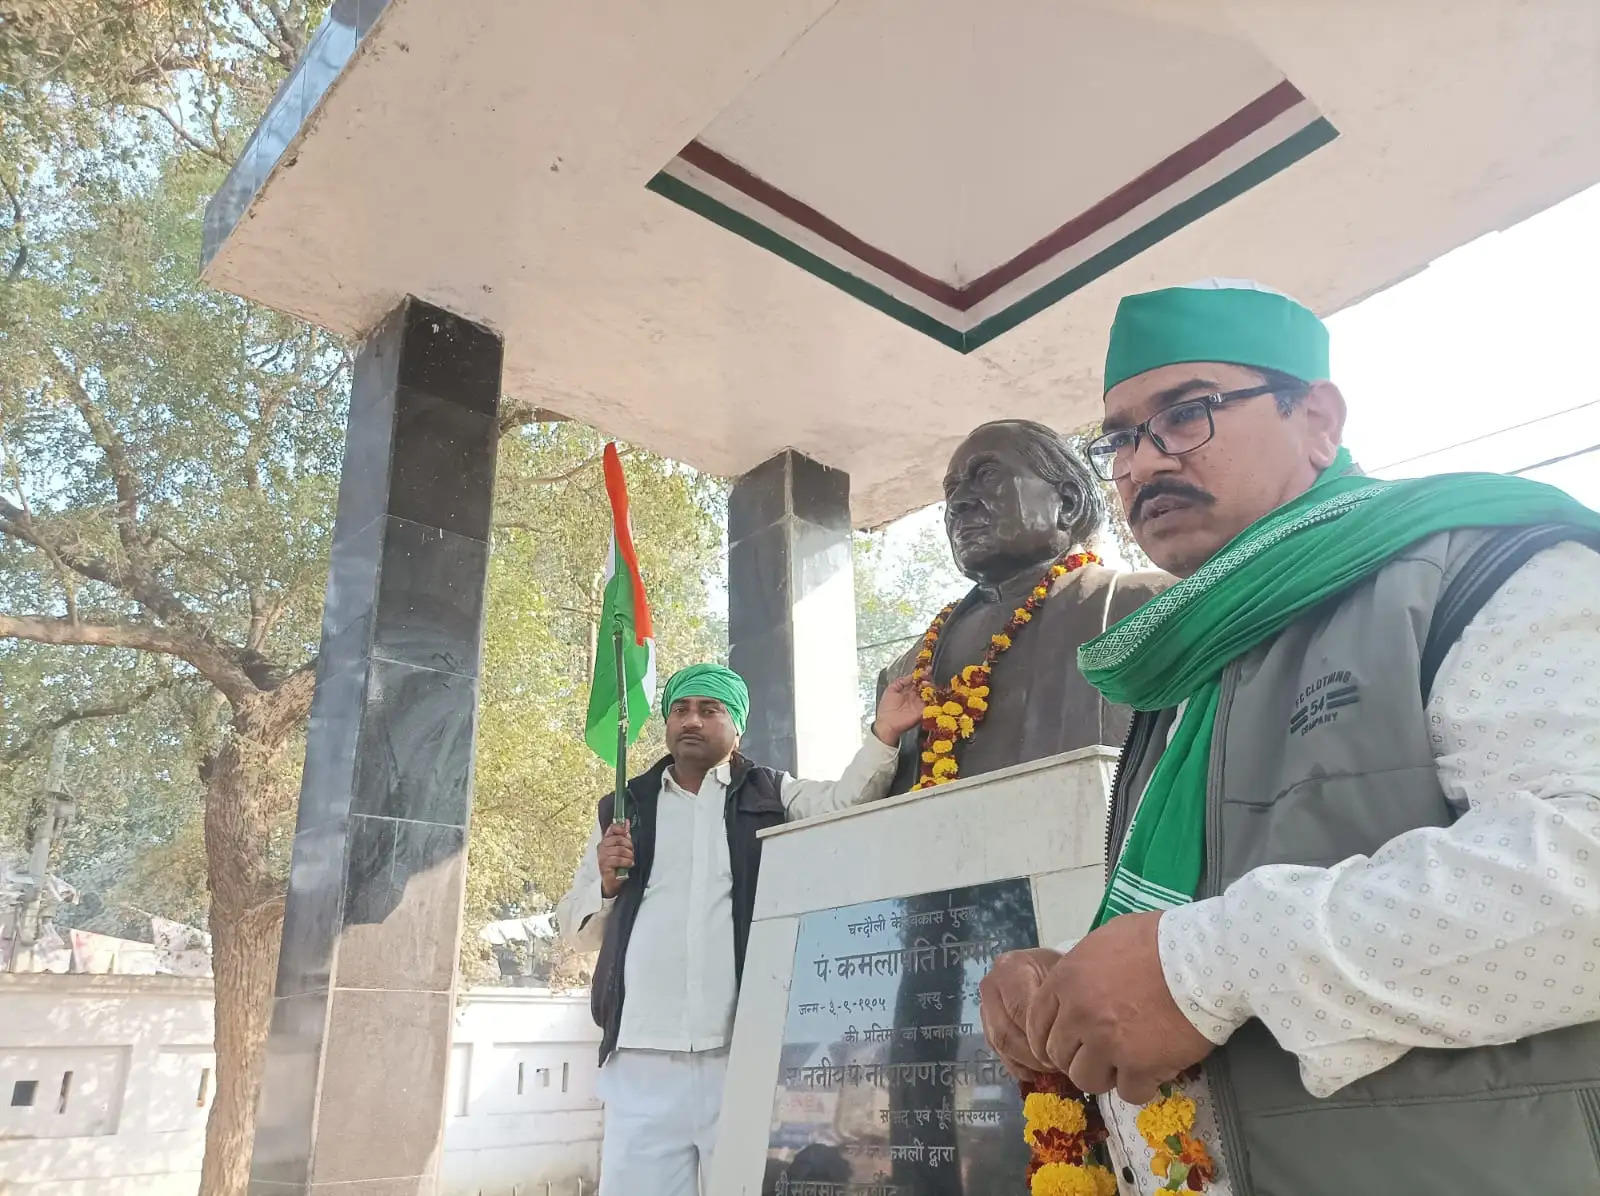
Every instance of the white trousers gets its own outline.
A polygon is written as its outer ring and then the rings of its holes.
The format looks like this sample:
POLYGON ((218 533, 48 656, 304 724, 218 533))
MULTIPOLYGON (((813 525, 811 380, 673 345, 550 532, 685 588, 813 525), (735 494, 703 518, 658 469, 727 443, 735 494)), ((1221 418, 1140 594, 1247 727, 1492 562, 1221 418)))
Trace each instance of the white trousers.
POLYGON ((703 1196, 708 1185, 728 1058, 725 1050, 692 1053, 634 1050, 614 1050, 599 1074, 597 1091, 605 1106, 599 1196, 703 1196))

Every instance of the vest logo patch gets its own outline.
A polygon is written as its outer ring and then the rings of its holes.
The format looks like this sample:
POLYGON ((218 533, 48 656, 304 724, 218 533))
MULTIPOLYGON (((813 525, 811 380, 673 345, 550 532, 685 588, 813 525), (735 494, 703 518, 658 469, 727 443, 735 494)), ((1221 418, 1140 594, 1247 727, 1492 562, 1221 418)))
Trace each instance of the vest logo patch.
POLYGON ((1351 670, 1331 672, 1306 686, 1296 696, 1288 730, 1302 737, 1318 727, 1337 722, 1341 710, 1359 702, 1359 685, 1353 680, 1351 670))

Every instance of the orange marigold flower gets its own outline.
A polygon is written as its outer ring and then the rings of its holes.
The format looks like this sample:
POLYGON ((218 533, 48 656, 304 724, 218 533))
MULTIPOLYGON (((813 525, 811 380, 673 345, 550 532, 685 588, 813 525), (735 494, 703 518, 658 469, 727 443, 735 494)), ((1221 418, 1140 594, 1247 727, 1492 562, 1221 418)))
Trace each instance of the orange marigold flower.
POLYGON ((1062 1163, 1050 1163, 1040 1168, 1033 1177, 1031 1185, 1032 1196, 1116 1196, 1116 1180, 1106 1168, 1062 1163))
POLYGON ((1163 1149, 1166 1139, 1186 1133, 1194 1126, 1195 1108, 1194 1101, 1178 1092, 1173 1095, 1147 1104, 1136 1117, 1137 1128, 1153 1150, 1163 1149))
POLYGON ((1036 1171, 1039 1167, 1051 1163, 1084 1163, 1087 1150, 1085 1135, 1078 1133, 1068 1133, 1058 1128, 1047 1128, 1024 1133, 1032 1148, 1032 1169, 1036 1171))
POLYGON ((1034 1092, 1025 1097, 1023 1110, 1026 1121, 1026 1133, 1031 1135, 1048 1128, 1057 1128, 1069 1134, 1079 1134, 1088 1126, 1083 1104, 1077 1100, 1045 1092, 1034 1092))
POLYGON ((1202 1140, 1183 1133, 1180 1137, 1180 1149, 1177 1160, 1190 1166, 1192 1172, 1199 1172, 1202 1180, 1208 1181, 1215 1177, 1216 1166, 1202 1140))

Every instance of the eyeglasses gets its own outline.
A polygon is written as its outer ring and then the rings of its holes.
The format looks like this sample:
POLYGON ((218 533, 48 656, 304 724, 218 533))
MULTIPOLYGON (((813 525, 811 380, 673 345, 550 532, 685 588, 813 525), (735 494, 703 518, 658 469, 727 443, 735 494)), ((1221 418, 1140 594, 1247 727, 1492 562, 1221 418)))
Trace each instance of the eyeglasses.
POLYGON ((1105 433, 1089 443, 1086 454, 1096 474, 1104 480, 1114 481, 1129 475, 1140 439, 1147 436, 1158 451, 1169 456, 1178 456, 1198 449, 1213 439, 1216 431, 1212 412, 1226 404, 1273 393, 1277 387, 1271 384, 1203 395, 1176 403, 1159 411, 1149 419, 1134 426, 1105 433))

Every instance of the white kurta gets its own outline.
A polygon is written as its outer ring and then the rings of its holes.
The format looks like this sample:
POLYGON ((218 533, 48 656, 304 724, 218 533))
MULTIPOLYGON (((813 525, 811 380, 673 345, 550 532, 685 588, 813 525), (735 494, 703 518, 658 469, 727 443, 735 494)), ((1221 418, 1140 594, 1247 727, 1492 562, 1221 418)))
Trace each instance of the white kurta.
MULTIPOLYGON (((617 1045, 601 1072, 598 1091, 605 1106, 600 1196, 693 1196, 704 1188, 716 1135, 737 993, 733 953, 732 879, 724 813, 730 769, 725 765, 706 777, 697 794, 680 787, 668 769, 658 798, 655 855, 623 964, 626 995, 617 1045)), ((837 783, 782 777, 781 794, 789 820, 808 817, 884 796, 892 782, 898 752, 870 735, 837 783)), ((600 948, 614 900, 602 896, 597 854, 600 831, 593 829, 571 889, 557 906, 556 922, 566 940, 580 951, 600 948)))

